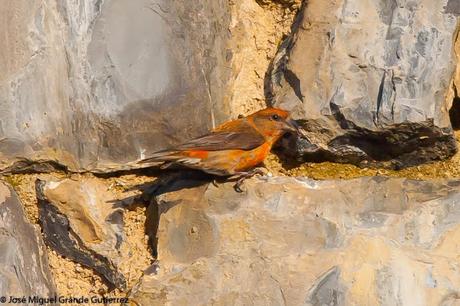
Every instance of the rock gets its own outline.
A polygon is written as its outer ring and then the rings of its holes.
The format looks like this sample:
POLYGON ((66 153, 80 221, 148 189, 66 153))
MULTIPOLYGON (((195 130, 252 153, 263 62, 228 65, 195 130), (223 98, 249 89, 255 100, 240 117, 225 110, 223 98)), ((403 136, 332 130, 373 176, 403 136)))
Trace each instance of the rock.
MULTIPOLYGON (((460 62, 458 61, 460 54, 460 37, 457 32, 457 36, 455 40, 454 49, 456 55, 457 53, 457 64, 453 79, 453 85, 451 90, 447 98, 453 102, 450 108, 449 113, 453 129, 460 129, 460 93, 458 89, 460 86, 460 62)), ((458 5, 460 6, 460 2, 458 5)))
POLYGON ((245 181, 245 193, 235 193, 231 182, 217 186, 211 184, 164 193, 156 197, 152 203, 160 215, 158 223, 158 263, 150 268, 131 292, 131 302, 141 305, 372 305, 439 305, 444 302, 454 304, 460 302, 460 273, 458 265, 460 230, 460 180, 419 181, 395 178, 371 177, 348 180, 317 181, 301 178, 278 177, 245 181))
POLYGON ((39 230, 32 225, 27 221, 21 204, 16 194, 9 188, 4 183, 0 183, 0 244, 1 248, 0 263, 0 297, 6 297, 8 302, 10 296, 19 297, 32 297, 37 296, 43 298, 54 297, 56 291, 49 267, 45 248, 39 230))
POLYGON ((200 0, 191 2, 162 0, 153 2, 148 0, 120 1, 109 0, 61 1, 20 0, 3 4, 0 16, 2 27, 0 38, 4 43, 0 60, 0 109, 0 141, 1 170, 17 171, 31 160, 68 167, 72 170, 102 170, 133 161, 172 144, 204 133, 214 125, 226 120, 229 112, 227 102, 227 88, 231 83, 231 72, 226 66, 229 51, 226 48, 230 18, 225 0, 200 0))
POLYGON ((123 227, 123 213, 120 207, 117 208, 115 195, 108 191, 106 186, 93 177, 78 181, 68 179, 48 182, 37 180, 36 185, 37 196, 39 201, 39 216, 45 242, 59 254, 85 266, 93 269, 100 274, 113 286, 124 289, 126 285, 125 277, 119 270, 119 266, 121 247, 124 238, 123 227))
POLYGON ((456 0, 449 0, 444 8, 445 10, 445 12, 456 15, 456 16, 460 16, 460 2, 459 2, 456 0))
MULTIPOLYGON (((321 157, 326 160, 361 164, 370 163, 396 167, 414 165, 432 160, 449 158, 457 151, 449 119, 448 109, 452 100, 446 100, 455 66, 453 42, 458 20, 457 1, 440 0, 402 1, 372 1, 350 0, 329 1, 313 0, 305 3, 293 27, 292 33, 279 49, 268 77, 269 97, 273 105, 293 111, 296 119, 302 119, 305 128, 309 131, 310 141, 319 147, 314 154, 305 154, 306 159, 321 157)), ((301 144, 297 149, 299 155, 304 153, 301 144)))

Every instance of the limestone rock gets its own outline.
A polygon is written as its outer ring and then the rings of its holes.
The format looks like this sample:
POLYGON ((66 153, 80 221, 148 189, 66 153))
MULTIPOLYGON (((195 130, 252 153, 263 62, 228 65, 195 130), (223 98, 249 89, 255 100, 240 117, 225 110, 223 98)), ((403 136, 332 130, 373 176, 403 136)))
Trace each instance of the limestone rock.
MULTIPOLYGON (((139 159, 152 151, 164 148, 176 142, 203 134, 214 125, 227 119, 228 111, 226 89, 230 82, 230 70, 224 67, 230 58, 226 46, 229 18, 226 0, 200 0, 189 2, 180 0, 137 0, 129 1, 101 0, 67 1, 20 0, 2 4, 0 14, 2 50, 0 57, 0 140, 1 169, 11 165, 16 161, 31 160, 50 161, 76 170, 87 169, 101 169, 139 159)), ((22 168, 23 162, 13 165, 12 169, 22 168)))
POLYGON ((246 193, 235 193, 231 183, 215 186, 211 184, 164 193, 156 197, 153 203, 159 214, 158 233, 158 264, 150 269, 131 292, 131 301, 141 305, 445 305, 460 303, 459 241, 460 237, 460 181, 419 181, 394 178, 372 177, 349 180, 316 181, 303 178, 280 178, 254 179, 245 182, 246 193))
POLYGON ((41 238, 39 230, 37 229, 27 221, 22 207, 16 194, 5 185, 0 182, 0 244, 1 248, 0 263, 0 296, 9 298, 9 296, 21 297, 38 296, 44 298, 55 296, 56 290, 50 272, 44 244, 41 238))
MULTIPOLYGON (((347 0, 329 1, 313 0, 306 1, 294 25, 292 34, 279 49, 269 76, 269 91, 272 104, 293 111, 297 119, 303 119, 305 128, 310 132, 310 140, 319 147, 313 157, 321 156, 322 159, 356 163, 382 163, 389 166, 408 166, 432 160, 450 157, 456 150, 448 113, 448 108, 453 100, 446 99, 455 67, 453 44, 459 15, 457 1, 433 1, 429 0, 415 1, 347 0)), ((298 146, 298 153, 302 154, 302 146, 298 146)))
MULTIPOLYGON (((452 104, 450 108, 449 113, 451 120, 452 126, 455 130, 460 128, 460 90, 459 92, 460 84, 460 60, 459 62, 460 56, 460 36, 458 32, 455 40, 454 49, 456 55, 457 53, 457 63, 456 70, 454 74, 452 88, 448 96, 448 99, 452 100, 452 104)), ((459 9, 459 16, 460 14, 460 2, 458 3, 459 9)))
POLYGON ((39 200, 39 215, 45 242, 58 253, 92 269, 104 276, 114 287, 125 288, 125 277, 119 270, 118 266, 123 238, 123 214, 121 208, 115 206, 116 200, 113 194, 108 191, 106 186, 93 177, 80 181, 76 181, 69 179, 48 182, 37 180, 36 184, 37 196, 39 200))

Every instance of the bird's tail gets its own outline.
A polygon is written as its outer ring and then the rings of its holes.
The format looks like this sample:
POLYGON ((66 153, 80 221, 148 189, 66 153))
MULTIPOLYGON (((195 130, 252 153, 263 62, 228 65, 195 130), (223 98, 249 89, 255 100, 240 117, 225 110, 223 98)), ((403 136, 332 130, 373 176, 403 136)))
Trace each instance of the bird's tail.
POLYGON ((168 162, 174 162, 184 157, 180 154, 180 151, 172 151, 168 150, 166 151, 161 151, 154 153, 149 157, 138 161, 139 164, 155 163, 168 162))
POLYGON ((150 166, 156 166, 160 165, 160 168, 163 169, 167 168, 172 165, 180 165, 192 168, 194 168, 201 164, 201 159, 197 157, 193 157, 188 155, 186 151, 170 150, 166 150, 164 151, 157 152, 148 158, 138 161, 138 164, 142 164, 150 166))

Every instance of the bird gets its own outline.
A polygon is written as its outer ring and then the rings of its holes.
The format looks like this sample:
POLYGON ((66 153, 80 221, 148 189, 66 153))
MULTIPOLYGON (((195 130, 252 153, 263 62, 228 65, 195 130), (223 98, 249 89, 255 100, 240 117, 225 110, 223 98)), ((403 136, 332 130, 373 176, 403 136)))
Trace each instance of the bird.
POLYGON ((175 165, 200 170, 212 175, 227 177, 231 180, 238 179, 234 187, 236 191, 241 192, 241 186, 244 180, 257 174, 263 174, 262 169, 255 167, 262 164, 276 142, 287 133, 294 133, 306 138, 306 134, 295 121, 291 119, 288 111, 277 108, 268 107, 247 116, 223 123, 206 134, 177 145, 171 148, 153 153, 150 157, 139 161, 140 164, 162 162, 162 169, 175 165))

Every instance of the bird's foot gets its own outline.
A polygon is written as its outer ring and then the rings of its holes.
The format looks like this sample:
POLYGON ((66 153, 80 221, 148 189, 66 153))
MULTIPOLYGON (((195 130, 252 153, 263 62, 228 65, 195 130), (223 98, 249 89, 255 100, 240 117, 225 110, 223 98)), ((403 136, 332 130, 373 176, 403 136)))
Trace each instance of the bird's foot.
POLYGON ((260 167, 247 172, 242 172, 238 174, 231 178, 236 178, 238 179, 235 185, 234 186, 235 191, 239 193, 243 192, 243 189, 242 191, 241 187, 245 180, 250 178, 258 174, 259 175, 264 175, 268 173, 267 169, 260 167))

